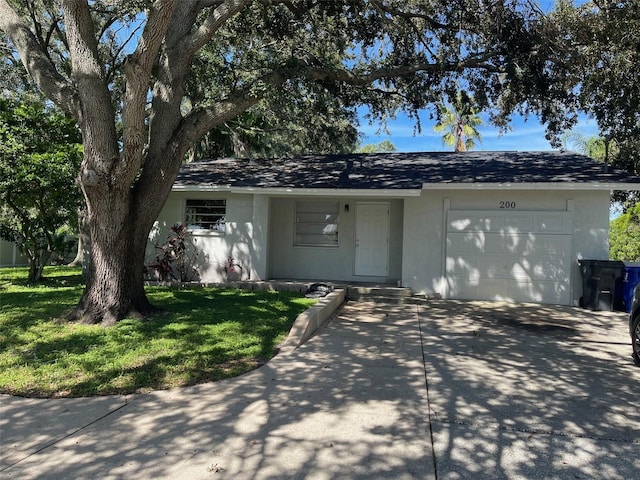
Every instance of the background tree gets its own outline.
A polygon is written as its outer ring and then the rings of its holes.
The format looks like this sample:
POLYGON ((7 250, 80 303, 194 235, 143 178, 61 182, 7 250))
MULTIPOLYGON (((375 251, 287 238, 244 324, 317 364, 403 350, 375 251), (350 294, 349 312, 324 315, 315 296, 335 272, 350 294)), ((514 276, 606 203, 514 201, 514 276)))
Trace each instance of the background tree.
POLYGON ((6 35, 0 30, 0 86, 2 97, 16 99, 21 98, 25 92, 32 92, 34 89, 34 85, 27 72, 22 66, 19 57, 14 56, 14 49, 6 35))
POLYGON ((416 119, 419 110, 441 101, 462 81, 481 109, 493 112, 494 124, 506 125, 510 111, 539 112, 544 120, 558 117, 554 126, 571 124, 571 116, 563 114, 565 106, 549 93, 554 85, 549 66, 544 17, 532 2, 511 0, 506 2, 395 0, 276 0, 270 2, 246 0, 145 0, 126 2, 74 0, 21 2, 0 0, 0 30, 4 31, 29 74, 46 96, 77 122, 82 130, 84 153, 79 179, 87 207, 92 246, 85 290, 70 319, 111 324, 128 315, 154 312, 144 292, 143 263, 148 234, 166 199, 188 150, 209 132, 224 127, 264 101, 279 97, 301 102, 301 94, 338 97, 347 110, 368 104, 373 120, 382 120, 401 108, 416 119), (193 91, 194 65, 213 59, 214 65, 205 96, 186 99, 193 91), (205 45, 214 50, 205 59, 205 45))
POLYGON ((636 261, 640 261, 640 203, 637 203, 631 207, 624 213, 617 218, 611 221, 610 228, 610 258, 617 260, 636 261))
POLYGON ((40 102, 31 100, 21 104, 6 99, 0 101, 0 238, 17 243, 19 251, 29 260, 29 281, 41 280, 43 269, 55 252, 60 253, 63 247, 63 236, 58 232, 61 228, 74 221, 81 196, 75 181, 82 156, 81 137, 76 125, 59 113, 48 109, 40 102))
POLYGON ((453 147, 455 152, 461 152, 470 150, 476 147, 476 142, 481 142, 481 135, 477 128, 484 124, 473 104, 473 99, 465 92, 463 91, 458 93, 451 104, 438 105, 438 121, 434 127, 434 131, 440 133, 444 133, 442 139, 444 144, 453 147))
MULTIPOLYGON (((592 1, 576 6, 573 2, 562 0, 558 4, 555 12, 549 20, 559 32, 554 41, 556 55, 561 55, 554 64, 558 77, 567 84, 566 105, 574 105, 591 115, 597 121, 601 138, 605 139, 607 144, 616 146, 609 153, 608 163, 634 174, 640 174, 640 68, 640 6, 636 0, 613 1, 607 0, 592 1)), ((628 208, 638 200, 637 192, 616 192, 614 199, 620 201, 628 208)))
MULTIPOLYGON (((354 110, 346 107, 338 96, 317 88, 310 89, 303 85, 298 86, 308 90, 299 92, 293 97, 283 90, 276 90, 245 112, 206 133, 191 149, 191 159, 226 157, 287 157, 309 154, 333 154, 351 152, 356 148, 358 137, 358 120, 354 110)), ((188 96, 183 105, 183 110, 188 111, 193 105, 213 101, 215 89, 209 87, 216 84, 215 77, 222 67, 220 55, 212 55, 213 46, 205 47, 194 64, 187 86, 188 96)))
POLYGON ((367 144, 359 146, 356 151, 358 153, 385 153, 394 152, 398 150, 391 141, 387 140, 383 140, 382 142, 376 143, 367 144))
POLYGON ((565 133, 562 137, 562 142, 564 147, 568 149, 573 150, 590 157, 598 161, 609 164, 617 157, 619 150, 614 142, 599 136, 591 136, 587 137, 579 132, 572 131, 565 133))

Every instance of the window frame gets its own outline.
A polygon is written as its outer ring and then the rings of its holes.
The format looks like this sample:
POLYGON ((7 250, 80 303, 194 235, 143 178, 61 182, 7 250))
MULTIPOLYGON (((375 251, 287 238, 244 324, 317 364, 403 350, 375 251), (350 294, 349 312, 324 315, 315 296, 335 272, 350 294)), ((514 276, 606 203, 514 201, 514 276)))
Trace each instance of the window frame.
POLYGON ((228 203, 226 198, 185 198, 183 205, 183 213, 184 223, 191 234, 198 235, 223 235, 227 233, 227 213, 228 203), (218 212, 200 212, 190 213, 190 208, 224 209, 222 213, 218 212), (202 219, 198 222, 189 223, 190 214, 196 216, 196 221, 198 215, 202 217, 219 217, 215 220, 210 221, 202 219), (219 226, 216 228, 210 228, 199 226, 204 223, 219 226), (195 202, 200 202, 200 205, 194 203, 195 202))
POLYGON ((340 239, 339 228, 341 202, 329 200, 294 200, 293 223, 293 247, 300 247, 338 248, 340 239), (310 241, 313 238, 326 239, 331 238, 331 241, 310 241), (321 231, 315 232, 321 228, 324 230, 330 228, 327 233, 321 231), (306 242, 303 238, 307 238, 306 242))

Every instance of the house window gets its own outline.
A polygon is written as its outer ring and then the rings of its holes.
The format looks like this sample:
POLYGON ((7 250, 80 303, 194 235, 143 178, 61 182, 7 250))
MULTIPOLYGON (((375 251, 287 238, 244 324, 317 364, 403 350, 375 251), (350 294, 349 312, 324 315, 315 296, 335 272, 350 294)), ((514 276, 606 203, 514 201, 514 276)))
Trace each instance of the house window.
POLYGON ((185 214, 187 228, 192 231, 204 231, 225 232, 226 199, 217 199, 213 200, 186 200, 185 214))
POLYGON ((294 245, 305 246, 338 246, 338 239, 339 209, 340 205, 339 202, 328 202, 300 201, 296 202, 295 223, 295 232, 294 245))

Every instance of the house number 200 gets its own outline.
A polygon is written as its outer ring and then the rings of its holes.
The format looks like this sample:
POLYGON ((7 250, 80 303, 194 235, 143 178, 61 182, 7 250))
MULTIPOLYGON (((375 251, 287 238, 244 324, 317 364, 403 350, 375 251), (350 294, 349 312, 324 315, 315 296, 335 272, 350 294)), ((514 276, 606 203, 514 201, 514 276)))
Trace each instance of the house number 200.
POLYGON ((502 209, 512 209, 516 208, 516 202, 514 201, 500 201, 499 203, 499 207, 502 209))

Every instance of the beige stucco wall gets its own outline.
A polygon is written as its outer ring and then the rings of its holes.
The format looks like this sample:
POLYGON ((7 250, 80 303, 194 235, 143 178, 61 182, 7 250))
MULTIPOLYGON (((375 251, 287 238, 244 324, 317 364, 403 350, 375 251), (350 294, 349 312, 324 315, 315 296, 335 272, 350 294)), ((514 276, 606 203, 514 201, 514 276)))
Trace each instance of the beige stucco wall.
MULTIPOLYGON (((227 199, 227 229, 225 233, 195 233, 192 240, 207 259, 200 268, 201 280, 209 282, 225 281, 223 267, 230 256, 243 266, 243 279, 289 279, 380 282, 395 283, 399 280, 416 293, 441 296, 446 290, 446 279, 443 271, 446 210, 499 210, 501 201, 515 202, 516 210, 548 211, 571 211, 573 228, 571 289, 574 303, 578 302, 582 287, 577 260, 581 258, 608 259, 609 191, 487 190, 424 190, 420 196, 401 199, 377 199, 348 197, 331 199, 340 202, 339 243, 337 247, 294 246, 294 210, 297 197, 205 192, 172 192, 158 220, 154 239, 162 243, 170 225, 184 220, 184 199, 199 198, 208 199, 223 198, 227 199), (388 277, 364 277, 354 275, 355 212, 357 202, 388 202, 390 207, 389 272, 388 277)), ((153 248, 150 242, 149 259, 153 259, 153 248)))
MULTIPOLYGON (((330 198, 340 202, 339 233, 339 243, 337 247, 294 246, 294 211, 296 198, 283 197, 271 199, 271 217, 269 242, 270 248, 270 274, 272 278, 318 280, 335 280, 359 282, 382 282, 395 283, 401 278, 402 258, 402 239, 403 203, 400 199, 330 198), (389 203, 390 208, 389 225, 389 272, 387 277, 354 276, 355 244, 355 226, 356 204, 359 202, 389 203), (345 205, 349 205, 347 213, 345 205)), ((304 197, 304 200, 311 200, 311 197, 304 197)))
POLYGON ((150 262, 155 256, 153 246, 154 242, 162 244, 167 235, 169 227, 176 223, 184 222, 184 205, 186 199, 227 199, 226 232, 193 232, 191 238, 197 250, 201 253, 199 257, 199 269, 201 280, 207 282, 220 282, 226 280, 223 269, 228 258, 232 257, 242 268, 242 279, 264 279, 266 275, 266 246, 265 242, 266 233, 263 227, 268 220, 268 200, 266 206, 262 204, 265 200, 254 198, 254 194, 237 194, 206 192, 173 192, 169 197, 152 232, 147 257, 150 262))
POLYGON ((581 294, 581 280, 577 262, 578 258, 608 259, 609 192, 605 191, 488 190, 425 190, 420 197, 405 199, 404 210, 404 221, 403 266, 402 283, 417 293, 432 295, 442 295, 445 291, 445 279, 443 269, 445 217, 447 207, 453 210, 458 209, 499 210, 501 201, 515 202, 517 210, 549 210, 562 211, 573 210, 573 241, 572 256, 574 263, 572 274, 572 296, 576 305, 581 294))
MULTIPOLYGON (((221 282, 225 280, 223 268, 229 256, 235 258, 243 268, 243 279, 287 279, 384 282, 396 283, 401 277, 402 270, 403 201, 399 200, 351 198, 331 198, 340 202, 339 247, 323 247, 293 246, 294 210, 297 197, 273 197, 257 194, 236 194, 213 192, 172 192, 164 207, 152 233, 147 253, 147 264, 155 258, 153 243, 163 244, 171 225, 184 221, 184 204, 186 199, 227 199, 227 221, 225 233, 211 232, 194 232, 191 238, 200 253, 200 280, 207 282, 221 282), (357 202, 388 202, 390 207, 389 234, 389 273, 387 277, 354 276, 355 211, 357 202)), ((307 201, 313 197, 303 197, 307 201)))
MULTIPOLYGON (((225 233, 211 232, 194 232, 191 238, 198 250, 202 252, 200 259, 206 259, 199 268, 201 280, 207 282, 221 282, 225 280, 223 268, 229 256, 235 258, 243 268, 243 279, 288 279, 396 282, 401 278, 402 258, 402 237, 403 205, 401 200, 390 200, 351 198, 330 198, 340 202, 339 247, 302 247, 293 245, 294 213, 295 203, 298 197, 273 197, 257 194, 239 194, 204 192, 172 192, 164 207, 153 231, 147 252, 148 264, 155 258, 153 243, 162 244, 171 225, 184 221, 184 204, 186 199, 227 199, 227 221, 225 233), (388 202, 390 207, 389 234, 389 273, 387 277, 354 276, 355 211, 357 202, 388 202), (349 211, 344 210, 349 204, 349 211)), ((304 200, 313 200, 311 196, 304 200)))

